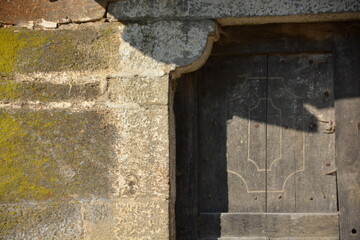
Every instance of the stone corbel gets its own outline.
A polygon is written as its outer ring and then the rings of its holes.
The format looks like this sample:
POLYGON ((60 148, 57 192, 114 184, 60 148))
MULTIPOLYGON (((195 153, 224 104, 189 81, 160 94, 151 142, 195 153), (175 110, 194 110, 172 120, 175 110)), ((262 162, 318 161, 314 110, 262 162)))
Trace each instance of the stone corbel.
POLYGON ((173 78, 178 78, 184 73, 194 71, 202 66, 210 55, 213 43, 218 40, 219 36, 217 22, 209 20, 202 20, 198 21, 161 21, 144 24, 132 23, 121 25, 120 64, 120 71, 122 75, 133 76, 135 75, 145 77, 159 77, 168 74, 173 78))

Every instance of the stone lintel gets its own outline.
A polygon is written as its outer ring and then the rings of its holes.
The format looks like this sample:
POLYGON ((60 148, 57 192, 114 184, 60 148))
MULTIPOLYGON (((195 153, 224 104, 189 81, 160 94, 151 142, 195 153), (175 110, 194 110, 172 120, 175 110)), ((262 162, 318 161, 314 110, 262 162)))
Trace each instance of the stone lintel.
MULTIPOLYGON (((115 20, 125 21, 130 20, 155 20, 188 19, 192 20, 207 19, 238 18, 261 17, 276 17, 294 15, 304 15, 358 13, 360 12, 360 1, 348 0, 311 1, 291 0, 224 0, 220 1, 216 0, 152 0, 144 2, 140 5, 138 0, 130 0, 126 1, 117 1, 109 3, 108 12, 108 17, 115 20)), ((356 17, 354 14, 352 17, 356 17)))
POLYGON ((106 12, 107 0, 63 0, 59 1, 53 0, 17 0, 7 1, 5 0, 0 2, 0 23, 11 24, 17 24, 32 21, 42 21, 58 23, 83 22, 98 20, 104 17, 106 12))

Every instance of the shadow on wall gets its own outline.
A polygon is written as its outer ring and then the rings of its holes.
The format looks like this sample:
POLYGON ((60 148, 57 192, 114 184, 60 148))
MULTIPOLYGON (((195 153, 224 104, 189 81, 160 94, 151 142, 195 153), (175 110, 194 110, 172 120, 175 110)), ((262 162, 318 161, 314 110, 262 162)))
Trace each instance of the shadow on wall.
MULTIPOLYGON (((180 90, 187 91, 185 99, 181 99, 179 91, 175 94, 175 105, 177 145, 177 214, 178 239, 195 239, 198 212, 228 212, 230 200, 227 171, 227 148, 228 126, 234 125, 234 129, 242 124, 246 127, 251 126, 252 130, 266 128, 274 130, 274 135, 281 130, 297 134, 334 133, 335 116, 334 109, 337 102, 360 97, 359 67, 360 62, 359 27, 357 23, 344 23, 337 29, 333 29, 325 39, 314 37, 309 44, 301 42, 300 36, 289 34, 287 39, 281 38, 276 46, 286 51, 255 49, 255 52, 239 53, 231 41, 227 43, 220 41, 214 48, 213 57, 209 59, 203 68, 196 73, 181 78, 179 82, 196 76, 196 81, 180 90), (206 169, 198 173, 198 164, 206 165, 206 169), (223 57, 220 50, 228 51, 228 57, 223 57), (180 238, 187 234, 193 238, 180 238), (197 159, 198 155, 210 158, 197 159), (216 178, 216 181, 207 181, 208 178, 216 178), (213 165, 210 159, 218 159, 213 165), (203 125, 199 131, 196 125, 203 125), (202 89, 196 90, 201 83, 202 89)), ((201 56, 206 46, 208 35, 215 29, 211 21, 158 21, 145 24, 125 22, 122 37, 127 46, 121 50, 129 50, 127 71, 146 76, 151 68, 156 69, 172 65, 176 67, 189 65, 201 56)), ((219 237, 221 233, 220 223, 214 226, 215 237, 219 237)), ((313 34, 313 28, 304 33, 306 38, 313 34)), ((263 43, 274 41, 270 33, 263 43)), ((295 33, 298 25, 291 25, 295 33)), ((222 37, 226 39, 228 33, 224 32, 222 37)), ((235 45, 243 45, 235 40, 235 45)), ((325 30, 320 28, 317 33, 325 30)))

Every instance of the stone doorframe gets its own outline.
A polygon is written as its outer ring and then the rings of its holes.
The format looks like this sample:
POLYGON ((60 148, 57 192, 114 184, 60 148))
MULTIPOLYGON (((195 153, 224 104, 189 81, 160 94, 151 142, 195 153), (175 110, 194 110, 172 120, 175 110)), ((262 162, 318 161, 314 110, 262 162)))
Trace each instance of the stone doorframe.
MULTIPOLYGON (((51 10, 47 8, 40 22, 45 28, 55 28, 60 24, 105 20, 99 24, 106 25, 105 21, 122 22, 118 25, 120 42, 107 40, 111 50, 115 49, 116 61, 112 61, 116 66, 103 76, 109 76, 118 88, 113 91, 117 102, 105 102, 116 114, 119 138, 116 149, 118 162, 113 169, 117 178, 113 183, 116 193, 114 210, 110 210, 111 220, 103 219, 99 210, 94 215, 102 225, 96 224, 90 226, 95 235, 105 239, 144 239, 175 240, 175 215, 174 206, 176 198, 175 165, 175 124, 173 106, 175 80, 183 74, 197 70, 204 64, 210 55, 213 45, 219 38, 222 26, 279 23, 319 22, 360 20, 360 2, 356 0, 330 0, 323 4, 319 4, 315 1, 283 0, 253 0, 249 1, 227 0, 151 0, 147 1, 129 0, 84 0, 84 9, 73 8, 73 0, 55 1, 41 0, 46 4, 60 4, 51 10), (119 170, 129 175, 129 179, 116 175, 119 170), (67 7, 75 11, 64 15, 62 9, 67 7), (137 191, 124 190, 123 187, 132 188, 134 184, 137 191), (115 220, 117 225, 113 230, 111 226, 115 220)), ((0 23, 18 24, 11 19, 2 18, 13 14, 0 15, 0 23)), ((17 5, 16 1, 2 1, 0 8, 6 5, 13 11, 12 4, 17 5)), ((96 203, 106 209, 108 204, 106 198, 96 203)), ((105 78, 100 87, 106 89, 108 84, 105 78)), ((83 78, 91 78, 95 74, 91 72, 83 78)), ((93 237, 79 236, 84 239, 96 239, 93 237)), ((92 231, 85 234, 92 236, 92 231)), ((17 18, 23 14, 13 15, 17 18)), ((21 19, 25 22, 32 19, 21 19)), ((39 62, 38 67, 41 71, 39 62)))
POLYGON ((129 24, 124 27, 122 34, 123 42, 120 47, 122 58, 122 68, 131 75, 139 75, 156 78, 166 76, 169 81, 162 84, 168 84, 169 89, 168 96, 168 137, 169 150, 168 153, 169 175, 164 177, 168 177, 169 182, 168 215, 168 227, 162 226, 163 230, 168 230, 168 238, 166 232, 161 231, 159 239, 168 239, 175 240, 176 236, 175 221, 175 212, 174 208, 176 199, 175 165, 175 151, 176 147, 175 130, 175 121, 173 111, 173 103, 175 84, 174 80, 178 78, 183 74, 195 71, 204 65, 210 55, 214 42, 218 41, 220 36, 221 27, 235 25, 250 25, 280 23, 332 22, 360 20, 360 13, 346 14, 323 14, 307 16, 300 15, 273 17, 229 18, 214 20, 180 21, 160 21, 144 25, 134 24, 129 24), (151 69, 147 67, 152 65, 151 69))

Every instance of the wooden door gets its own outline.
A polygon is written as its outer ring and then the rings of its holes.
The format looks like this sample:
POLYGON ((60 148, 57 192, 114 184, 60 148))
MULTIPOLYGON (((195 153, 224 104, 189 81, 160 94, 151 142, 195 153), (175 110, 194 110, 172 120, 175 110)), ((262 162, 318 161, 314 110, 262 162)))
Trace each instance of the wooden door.
POLYGON ((199 189, 200 237, 284 237, 291 238, 320 237, 338 239, 338 222, 335 168, 335 136, 332 128, 334 121, 333 66, 331 54, 292 55, 241 56, 211 59, 202 71, 203 75, 199 80, 198 114, 199 189), (213 228, 218 225, 220 229, 213 228))
POLYGON ((360 81, 360 43, 358 39, 360 28, 345 24, 333 25, 281 25, 237 28, 225 34, 224 40, 215 46, 212 55, 203 68, 194 73, 183 76, 177 83, 174 108, 176 117, 177 151, 177 200, 176 204, 177 240, 212 239, 230 240, 247 239, 342 239, 357 239, 360 226, 360 203, 357 196, 360 191, 360 181, 356 180, 360 158, 358 152, 359 146, 351 147, 351 143, 359 145, 359 125, 355 123, 359 113, 360 81))

